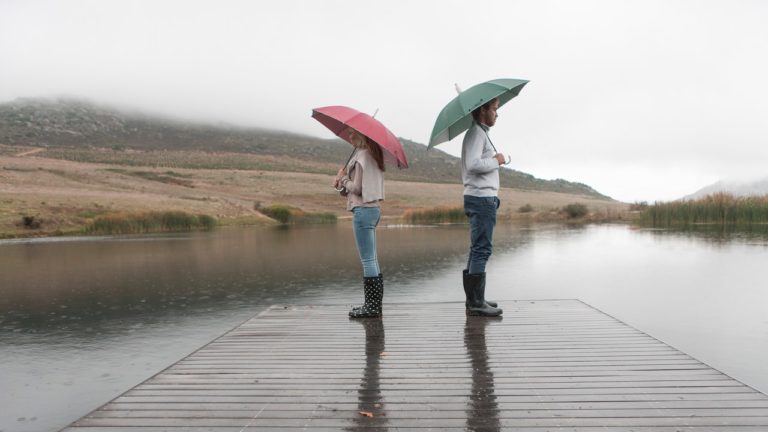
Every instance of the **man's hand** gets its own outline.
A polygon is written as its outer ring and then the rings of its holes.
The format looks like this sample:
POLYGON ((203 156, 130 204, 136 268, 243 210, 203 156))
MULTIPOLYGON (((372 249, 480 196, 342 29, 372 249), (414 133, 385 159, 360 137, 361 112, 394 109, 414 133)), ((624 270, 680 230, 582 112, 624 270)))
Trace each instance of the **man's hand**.
POLYGON ((500 166, 505 164, 506 163, 506 159, 504 155, 500 153, 497 153, 494 157, 497 161, 499 165, 500 166))

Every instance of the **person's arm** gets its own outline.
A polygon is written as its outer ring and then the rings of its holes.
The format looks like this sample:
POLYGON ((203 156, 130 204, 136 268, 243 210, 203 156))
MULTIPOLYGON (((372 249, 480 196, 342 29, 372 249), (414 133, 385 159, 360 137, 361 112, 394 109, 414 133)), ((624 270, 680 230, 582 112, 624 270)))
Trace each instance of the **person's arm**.
POLYGON ((481 174, 490 172, 499 169, 500 162, 496 156, 488 158, 482 158, 482 156, 485 140, 481 133, 473 133, 466 137, 465 144, 465 155, 467 171, 472 174, 481 174))
POLYGON ((346 176, 342 179, 341 183, 349 193, 356 195, 362 195, 362 188, 363 168, 359 163, 355 163, 354 172, 354 179, 350 179, 350 178, 346 176))

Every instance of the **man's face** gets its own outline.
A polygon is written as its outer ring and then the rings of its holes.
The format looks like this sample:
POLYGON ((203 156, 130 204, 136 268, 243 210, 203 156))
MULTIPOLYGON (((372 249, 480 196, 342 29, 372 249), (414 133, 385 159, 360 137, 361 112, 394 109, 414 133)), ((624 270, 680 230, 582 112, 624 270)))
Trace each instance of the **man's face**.
POLYGON ((494 126, 497 118, 498 117, 497 112, 499 105, 498 98, 489 105, 487 109, 481 109, 481 113, 480 118, 481 122, 487 126, 494 126))

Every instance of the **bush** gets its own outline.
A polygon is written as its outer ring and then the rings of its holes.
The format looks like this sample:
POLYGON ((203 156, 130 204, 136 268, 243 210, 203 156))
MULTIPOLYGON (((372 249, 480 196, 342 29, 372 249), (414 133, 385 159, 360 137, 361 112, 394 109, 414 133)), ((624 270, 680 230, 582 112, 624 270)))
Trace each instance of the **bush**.
POLYGON ((577 203, 576 203, 566 205, 563 209, 563 212, 567 215, 569 219, 574 219, 583 217, 588 214, 588 210, 586 205, 577 203))
POLYGON ((282 224, 313 224, 336 223, 337 219, 336 215, 332 213, 320 213, 306 212, 298 208, 281 204, 277 204, 266 207, 261 207, 260 203, 256 203, 255 208, 265 215, 277 221, 282 224))
POLYGON ((287 224, 291 222, 293 218, 292 210, 288 207, 283 205, 272 205, 272 206, 261 208, 261 212, 265 215, 283 224, 287 224))
POLYGON ((34 216, 30 216, 24 215, 26 216, 22 216, 21 224, 24 228, 31 229, 39 229, 41 226, 42 221, 34 216))
POLYGON ((518 208, 518 212, 521 213, 528 213, 533 211, 533 207, 529 204, 526 204, 518 208))

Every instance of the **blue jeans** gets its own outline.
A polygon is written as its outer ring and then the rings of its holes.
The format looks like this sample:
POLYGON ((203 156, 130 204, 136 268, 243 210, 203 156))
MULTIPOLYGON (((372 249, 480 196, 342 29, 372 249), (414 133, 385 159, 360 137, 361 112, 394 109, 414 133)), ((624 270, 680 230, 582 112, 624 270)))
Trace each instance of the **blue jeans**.
POLYGON ((377 277, 380 272, 376 250, 376 228, 380 220, 381 210, 377 207, 355 207, 353 210, 353 225, 355 238, 359 255, 363 268, 363 277, 377 277))
POLYGON ((492 242, 493 232, 496 222, 496 216, 497 210, 500 204, 500 200, 496 197, 480 197, 464 195, 464 210, 470 221, 470 238, 471 242, 467 266, 468 272, 471 274, 484 273, 487 262, 492 253, 492 242))

